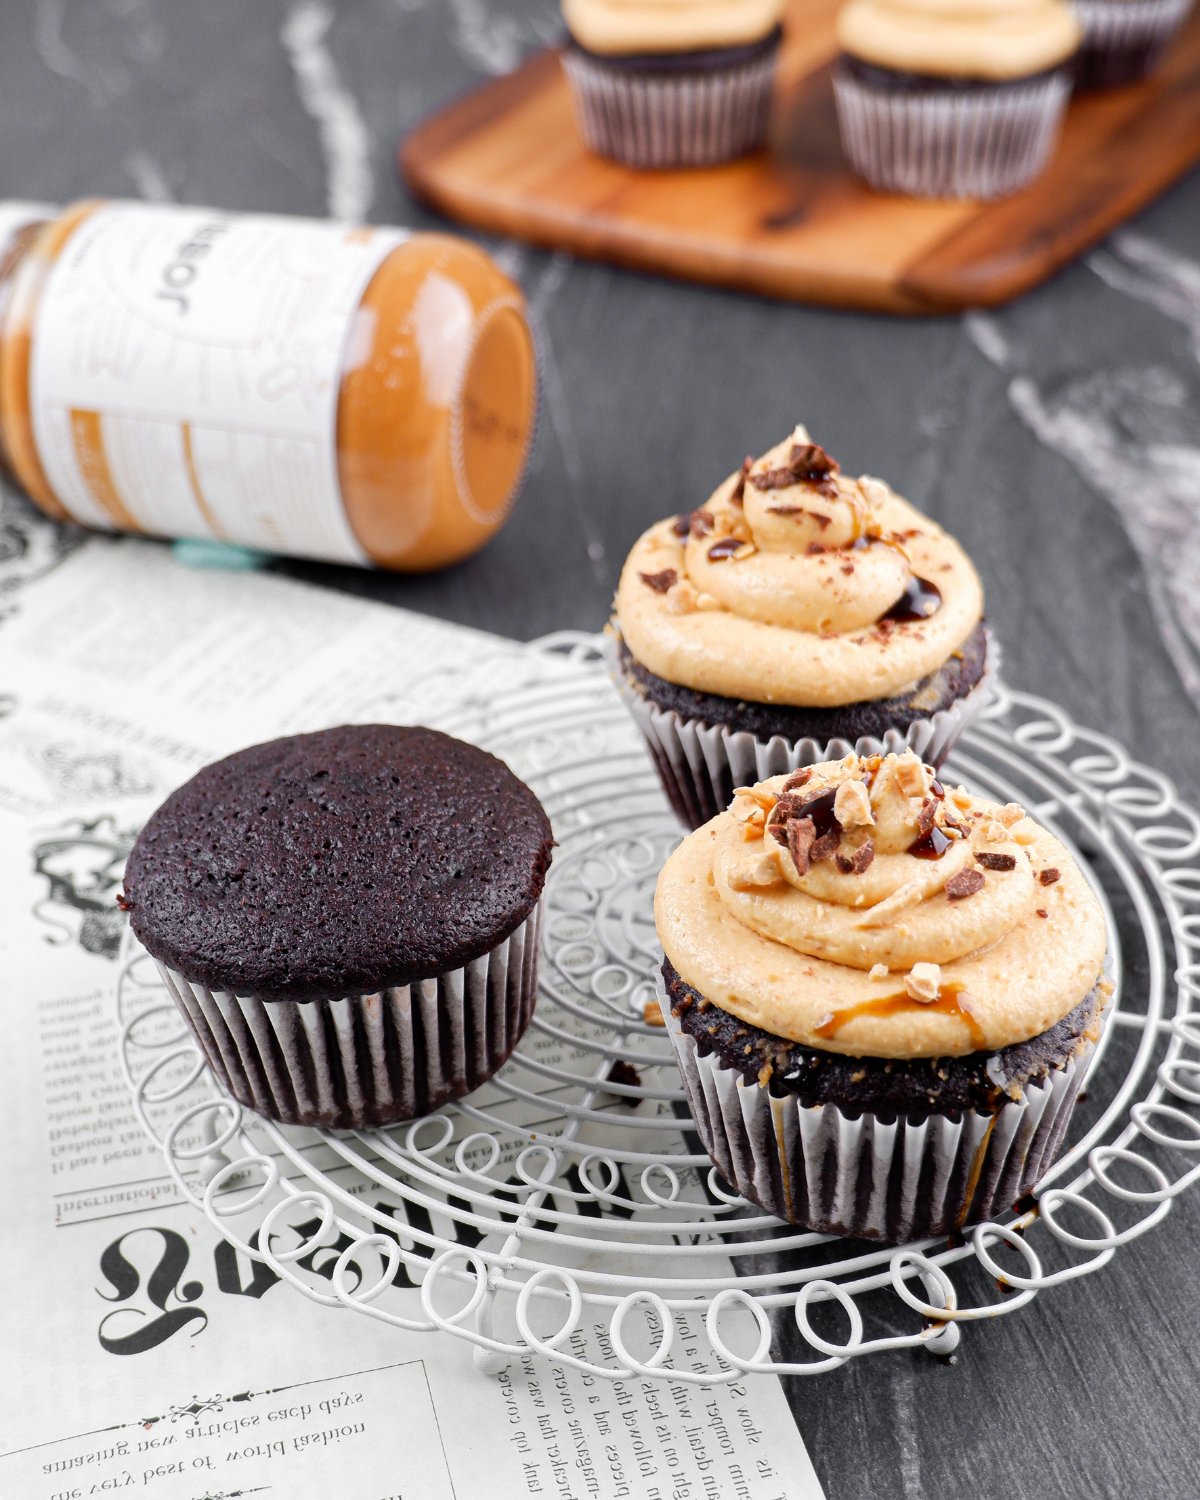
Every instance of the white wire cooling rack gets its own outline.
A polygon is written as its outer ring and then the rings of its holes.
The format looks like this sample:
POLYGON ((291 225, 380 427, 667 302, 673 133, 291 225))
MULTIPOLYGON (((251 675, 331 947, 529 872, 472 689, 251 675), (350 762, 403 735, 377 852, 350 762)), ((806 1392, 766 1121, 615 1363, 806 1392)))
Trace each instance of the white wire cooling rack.
POLYGON ((708 1385, 752 1372, 813 1375, 872 1353, 919 1346, 948 1357, 968 1322, 1012 1314, 1058 1283, 1102 1270, 1120 1246, 1155 1227, 1200 1172, 1200 865, 1200 815, 1179 800, 1169 780, 1040 698, 1005 690, 955 752, 945 774, 998 801, 1019 801, 1077 852, 1106 911, 1115 996, 1072 1126, 1069 1147, 1012 1215, 947 1240, 884 1248, 796 1230, 732 1194, 698 1146, 664 1030, 649 1023, 659 951, 652 923, 652 891, 659 867, 680 836, 637 735, 606 679, 596 638, 566 633, 530 648, 528 679, 439 718, 439 726, 499 753, 542 797, 560 843, 546 887, 539 1006, 519 1049, 492 1082, 465 1100, 415 1124, 364 1133, 287 1129, 255 1117, 219 1091, 144 954, 128 939, 116 988, 123 1062, 141 1122, 161 1149, 176 1186, 265 1277, 284 1279, 304 1296, 394 1325, 469 1340, 480 1368, 495 1374, 515 1357, 539 1354, 602 1378, 626 1379, 670 1364, 672 1380, 708 1385), (685 1313, 703 1315, 712 1350, 685 1369, 677 1355, 677 1319, 685 1313), (899 1334, 889 1289, 912 1313, 913 1331, 899 1334))

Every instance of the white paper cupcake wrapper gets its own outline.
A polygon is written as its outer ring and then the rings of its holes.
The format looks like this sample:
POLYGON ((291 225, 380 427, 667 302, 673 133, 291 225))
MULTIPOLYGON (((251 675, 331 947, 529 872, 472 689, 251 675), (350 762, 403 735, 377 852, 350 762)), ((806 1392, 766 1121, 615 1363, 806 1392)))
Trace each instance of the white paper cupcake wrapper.
POLYGON ((927 765, 940 766, 962 733, 989 702, 998 670, 999 646, 988 631, 984 674, 967 695, 930 717, 915 717, 903 732, 890 728, 882 738, 863 736, 853 743, 838 737, 823 742, 808 737, 792 742, 779 735, 765 741, 749 733, 684 719, 674 710, 664 710, 632 688, 621 666, 617 641, 610 635, 605 636, 604 652, 612 680, 643 734, 671 804, 680 820, 694 830, 727 808, 733 789, 827 760, 840 759, 852 752, 863 756, 913 750, 927 765))
POLYGON ((1077 85, 1082 88, 1114 86, 1144 76, 1157 62, 1166 45, 1178 30, 1192 8, 1193 0, 1072 0, 1074 10, 1084 28, 1084 36, 1077 65, 1077 85))
POLYGON ((417 1118, 479 1087, 503 1065, 528 1024, 536 1000, 541 902, 522 925, 484 956, 445 974, 374 994, 349 996, 333 1002, 269 1002, 207 989, 160 963, 158 969, 221 1085, 245 1106, 281 1123, 339 1128, 367 1128, 417 1118))
POLYGON ((1073 81, 1066 69, 1022 83, 966 90, 875 88, 842 69, 834 70, 835 99, 843 148, 854 172, 877 190, 934 198, 992 198, 1018 191, 1042 172, 1055 146, 1073 81))
POLYGON ((638 74, 604 66, 570 48, 562 56, 563 67, 571 89, 580 132, 589 150, 637 168, 658 168, 708 165, 738 157, 760 145, 766 134, 777 50, 753 61, 725 69, 688 73, 638 74))
POLYGON ((793 1096, 778 1099, 760 1084, 747 1085, 736 1070, 722 1066, 715 1052, 702 1057, 695 1041, 672 1014, 661 977, 657 993, 698 1134, 726 1181, 742 1195, 782 1219, 817 1231, 895 1243, 940 1235, 999 1216, 1032 1189, 1060 1149, 1094 1045, 1087 1043, 1059 1070, 1052 1070, 1043 1084, 1027 1086, 1022 1100, 1009 1102, 994 1116, 965 1111, 958 1122, 933 1114, 917 1127, 900 1118, 889 1126, 868 1112, 851 1121, 835 1104, 805 1107, 793 1096))

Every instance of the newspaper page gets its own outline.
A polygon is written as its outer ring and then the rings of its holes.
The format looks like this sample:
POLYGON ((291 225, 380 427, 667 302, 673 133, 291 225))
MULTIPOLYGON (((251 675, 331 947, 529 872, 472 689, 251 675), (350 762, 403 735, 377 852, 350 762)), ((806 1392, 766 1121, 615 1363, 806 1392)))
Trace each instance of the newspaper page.
MULTIPOLYGON (((822 1493, 777 1379, 761 1376, 700 1388, 670 1379, 601 1380, 537 1354, 513 1359, 498 1376, 482 1373, 463 1339, 408 1331, 304 1297, 230 1241, 183 1195, 139 1123, 119 1064, 113 986, 124 925, 113 901, 137 830, 165 795, 213 758, 263 738, 350 721, 437 722, 463 703, 541 672, 572 672, 509 642, 271 576, 187 570, 160 547, 125 539, 89 542, 7 597, 0 649, 0 937, 7 1031, 0 1062, 5 1233, 0 1238, 0 1276, 10 1291, 0 1331, 0 1494, 22 1500, 64 1500, 132 1489, 160 1500, 217 1500, 246 1495, 378 1500, 540 1496, 808 1500, 822 1493)), ((409 1318, 421 1319, 415 1211, 339 1158, 314 1133, 292 1132, 285 1176, 306 1160, 394 1224, 404 1256, 390 1293, 409 1318)), ((673 1363, 706 1369, 712 1357, 700 1315, 678 1314, 673 1363)), ((583 1319, 569 1351, 600 1365, 615 1364, 605 1318, 583 1319)), ((328 1288, 343 1240, 333 1236, 299 1262, 312 1286, 328 1288)), ((484 1091, 481 1105, 525 1128, 539 1108, 484 1091)), ((281 1227, 299 1243, 314 1235, 313 1210, 298 1203, 281 1227)), ((258 1149, 279 1156, 280 1132, 251 1126, 258 1149)), ((364 1259, 354 1274, 368 1281, 381 1273, 364 1259)), ((566 1040, 552 1060, 571 1066, 566 1040)))

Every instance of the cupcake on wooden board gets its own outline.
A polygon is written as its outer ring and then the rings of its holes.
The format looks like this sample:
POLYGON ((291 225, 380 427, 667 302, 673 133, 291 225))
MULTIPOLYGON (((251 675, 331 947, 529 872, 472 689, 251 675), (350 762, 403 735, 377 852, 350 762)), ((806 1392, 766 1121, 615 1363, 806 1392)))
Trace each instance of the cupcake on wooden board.
POLYGON ((1072 0, 1073 7, 1083 27, 1083 41, 1075 68, 1076 87, 1083 90, 1118 86, 1139 80, 1154 70, 1170 42, 1192 9, 1193 0, 1072 0))
POLYGON ((939 783, 929 767, 907 753, 826 763, 740 790, 731 809, 685 839, 659 875, 655 920, 665 955, 660 999, 698 1132, 726 1180, 768 1212, 815 1230, 893 1242, 938 1235, 994 1217, 1031 1190, 1060 1148, 1112 986, 1102 977, 1106 924, 1095 896, 1064 846, 1013 804, 1002 807, 939 783))
POLYGON ((1083 30, 1065 0, 850 0, 837 17, 837 37, 844 52, 833 75, 842 143, 852 170, 875 189, 923 197, 992 198, 1018 191, 1044 171, 1055 146, 1072 86, 1071 63, 1083 30))
POLYGON ((363 1129, 416 1118, 480 1086, 504 1063, 530 1020, 536 997, 540 900, 553 842, 547 817, 533 793, 493 756, 431 729, 362 724, 285 738, 248 748, 210 765, 170 796, 146 824, 128 860, 122 903, 221 1084, 243 1105, 283 1123, 363 1129))
POLYGON ((678 816, 693 829, 728 806, 734 786, 844 755, 911 748, 924 760, 938 766, 990 693, 992 647, 983 625, 983 591, 976 571, 957 542, 877 479, 849 479, 800 426, 788 439, 726 479, 697 511, 653 525, 635 544, 623 569, 609 632, 610 664, 618 689, 635 716, 678 816))
POLYGON ((581 132, 590 150, 634 167, 661 168, 710 165, 735 158, 761 145, 766 135, 774 71, 781 39, 782 0, 563 0, 563 13, 570 37, 562 58, 581 132))

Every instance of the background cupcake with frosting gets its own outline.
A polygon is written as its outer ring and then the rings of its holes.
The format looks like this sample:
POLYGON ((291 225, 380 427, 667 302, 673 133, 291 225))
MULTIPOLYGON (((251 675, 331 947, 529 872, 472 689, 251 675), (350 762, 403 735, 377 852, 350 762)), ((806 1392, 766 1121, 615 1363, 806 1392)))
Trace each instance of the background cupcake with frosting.
POLYGON ((590 150, 632 166, 654 168, 709 165, 732 159, 760 146, 766 136, 774 72, 781 39, 782 0, 562 0, 569 37, 562 61, 573 96, 579 128, 590 150))
POLYGON ((1071 65, 1082 35, 1081 24, 1064 0, 850 0, 837 17, 837 37, 843 51, 833 76, 842 144, 852 170, 875 189, 924 197, 990 198, 1018 191, 1043 171, 1055 147, 1072 85, 1071 65))
POLYGON ((1191 11, 1194 0, 1072 0, 1073 7, 1083 27, 1084 35, 1076 67, 1076 87, 1080 89, 1106 88, 1134 82, 1153 71, 1166 48, 1191 11))
POLYGON ((699 510, 655 524, 635 543, 622 572, 609 631, 610 664, 617 687, 639 724, 677 815, 694 828, 728 806, 734 787, 852 752, 870 754, 909 748, 936 767, 989 697, 994 650, 983 624, 983 585, 961 545, 879 480, 849 478, 801 426, 785 441, 727 478, 699 510))
POLYGON ((1064 845, 1014 804, 1001 806, 941 784, 917 756, 849 757, 741 789, 731 809, 685 839, 659 875, 655 920, 665 956, 661 1002, 698 1132, 729 1184, 774 1215, 812 1229, 894 1242, 941 1234, 994 1217, 1031 1190, 1060 1148, 1112 987, 1102 976, 1107 931, 1099 903, 1064 845))

